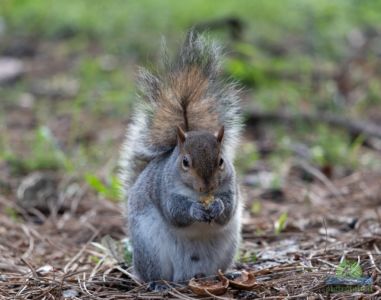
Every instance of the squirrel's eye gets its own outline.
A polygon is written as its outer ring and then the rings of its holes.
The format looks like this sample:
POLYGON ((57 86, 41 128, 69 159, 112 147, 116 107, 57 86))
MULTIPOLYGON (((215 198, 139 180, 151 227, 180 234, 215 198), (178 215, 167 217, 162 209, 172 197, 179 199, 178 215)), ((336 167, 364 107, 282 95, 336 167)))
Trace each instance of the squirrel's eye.
POLYGON ((221 158, 220 157, 219 163, 219 167, 222 169, 224 166, 224 160, 221 158))
POLYGON ((190 165, 189 160, 186 156, 184 156, 182 162, 182 166, 184 170, 188 170, 190 165))

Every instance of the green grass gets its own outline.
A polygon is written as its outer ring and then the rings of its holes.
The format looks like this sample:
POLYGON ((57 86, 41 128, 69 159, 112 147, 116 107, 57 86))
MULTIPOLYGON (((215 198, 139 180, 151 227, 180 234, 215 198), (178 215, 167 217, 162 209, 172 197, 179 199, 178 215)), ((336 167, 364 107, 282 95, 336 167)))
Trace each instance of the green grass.
MULTIPOLYGON (((227 59, 223 67, 224 75, 231 77, 245 87, 244 100, 261 110, 268 111, 285 109, 294 112, 305 111, 318 113, 323 110, 351 116, 366 115, 370 108, 379 109, 381 86, 379 77, 366 78, 364 71, 378 64, 378 58, 373 51, 364 56, 369 68, 356 68, 354 73, 363 83, 363 92, 354 103, 348 103, 339 99, 338 91, 333 77, 339 65, 352 55, 348 37, 355 29, 362 32, 379 31, 381 27, 381 1, 363 0, 304 0, 255 0, 220 1, 204 0, 176 1, 172 0, 116 0, 106 1, 84 0, 1 0, 0 5, 0 20, 4 27, 2 36, 6 42, 0 45, 0 52, 7 48, 9 41, 27 39, 43 46, 53 46, 46 51, 53 56, 47 60, 64 61, 63 67, 54 73, 27 77, 12 85, 0 86, 0 160, 6 161, 14 172, 19 174, 42 169, 53 169, 75 174, 82 178, 100 195, 115 200, 117 185, 112 175, 107 176, 105 183, 92 174, 114 174, 120 141, 113 137, 99 137, 99 132, 110 123, 124 127, 136 98, 135 77, 137 65, 156 66, 161 60, 158 49, 163 35, 166 39, 171 53, 177 47, 186 31, 195 24, 227 17, 237 17, 245 23, 243 39, 238 42, 231 39, 226 30, 214 30, 209 33, 212 37, 221 40, 227 51, 227 59), (67 79, 78 82, 78 91, 68 99, 54 99, 48 95, 36 95, 33 109, 37 117, 37 127, 32 129, 34 135, 23 156, 18 155, 11 143, 6 138, 5 107, 17 104, 21 94, 30 93, 35 83, 52 84, 67 79), (69 115, 71 119, 69 137, 64 147, 59 146, 49 127, 49 122, 61 115, 69 115), (316 70, 328 76, 316 89, 314 76, 316 70), (95 172, 112 156, 116 156, 106 172, 95 172), (95 131, 95 140, 86 143, 83 137, 90 130, 95 131)), ((362 158, 360 149, 362 138, 352 141, 346 133, 323 127, 312 128, 303 125, 291 131, 281 127, 271 127, 276 150, 266 159, 275 175, 274 187, 282 187, 283 168, 292 154, 293 143, 301 141, 311 149, 312 163, 319 167, 330 164, 356 168, 364 162, 375 165, 373 157, 362 158)), ((262 158, 253 143, 245 143, 240 150, 237 160, 237 169, 244 175, 262 158)), ((116 129, 110 125, 109 131, 116 129)))
POLYGON ((89 173, 85 175, 85 180, 89 186, 101 195, 108 199, 115 201, 119 201, 120 199, 121 184, 116 176, 110 176, 110 177, 108 181, 110 182, 106 184, 103 183, 101 179, 96 176, 92 174, 89 173))
POLYGON ((277 235, 279 235, 285 228, 287 224, 288 216, 287 212, 283 212, 279 217, 274 224, 274 233, 277 235))
POLYGON ((144 51, 156 49, 158 35, 164 35, 174 40, 190 26, 196 23, 228 16, 237 16, 248 24, 250 36, 260 39, 276 42, 283 38, 287 33, 300 34, 308 33, 313 47, 330 52, 335 52, 344 46, 338 41, 350 30, 355 27, 381 23, 381 5, 379 1, 338 0, 333 2, 328 0, 314 1, 281 0, 272 1, 260 0, 256 1, 244 0, 237 1, 223 0, 217 2, 200 0, 179 1, 165 0, 158 1, 152 0, 129 1, 119 0, 106 1, 78 0, 59 1, 55 0, 3 0, 0 5, 1 14, 10 30, 23 35, 28 34, 45 37, 54 37, 78 35, 93 39, 100 39, 113 50, 120 51, 132 51, 139 55, 139 51, 144 51))
POLYGON ((29 154, 25 157, 20 156, 16 154, 10 149, 5 149, 6 146, 3 145, 0 150, 0 158, 8 163, 13 174, 23 174, 38 170, 52 170, 65 169, 68 171, 73 168, 69 160, 57 144, 57 142, 48 127, 41 127, 36 130, 33 140, 31 141, 29 154))

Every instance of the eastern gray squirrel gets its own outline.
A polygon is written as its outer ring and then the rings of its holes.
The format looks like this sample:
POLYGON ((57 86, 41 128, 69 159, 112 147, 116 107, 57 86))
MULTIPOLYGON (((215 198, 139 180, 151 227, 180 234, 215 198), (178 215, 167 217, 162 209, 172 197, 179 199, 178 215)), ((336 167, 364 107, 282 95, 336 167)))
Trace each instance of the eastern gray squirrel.
POLYGON ((136 105, 121 154, 120 166, 126 209, 127 226, 133 250, 133 265, 135 274, 143 281, 167 280, 176 282, 185 281, 199 274, 209 275, 216 274, 220 268, 223 272, 232 264, 240 239, 241 217, 241 202, 233 162, 242 127, 238 91, 235 84, 222 79, 219 75, 220 62, 220 47, 203 36, 190 31, 177 56, 173 61, 164 60, 164 71, 155 75, 144 69, 140 69, 139 80, 142 101, 136 105))

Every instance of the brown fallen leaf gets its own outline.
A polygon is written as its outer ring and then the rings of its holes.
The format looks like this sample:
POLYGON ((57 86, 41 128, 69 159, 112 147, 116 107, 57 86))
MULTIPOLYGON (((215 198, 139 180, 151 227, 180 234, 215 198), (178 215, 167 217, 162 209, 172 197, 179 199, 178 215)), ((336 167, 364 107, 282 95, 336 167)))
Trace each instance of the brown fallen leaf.
MULTIPOLYGON (((229 282, 229 285, 237 289, 244 290, 251 290, 254 286, 258 284, 252 272, 248 272, 244 270, 238 274, 236 275, 238 276, 226 276, 229 282)), ((220 276, 224 276, 226 275, 222 274, 219 270, 219 274, 220 276)))
POLYGON ((226 292, 229 285, 229 280, 225 277, 223 275, 219 274, 218 279, 199 279, 193 278, 189 281, 188 285, 192 292, 200 296, 210 296, 210 294, 215 295, 221 295, 225 293, 226 292))

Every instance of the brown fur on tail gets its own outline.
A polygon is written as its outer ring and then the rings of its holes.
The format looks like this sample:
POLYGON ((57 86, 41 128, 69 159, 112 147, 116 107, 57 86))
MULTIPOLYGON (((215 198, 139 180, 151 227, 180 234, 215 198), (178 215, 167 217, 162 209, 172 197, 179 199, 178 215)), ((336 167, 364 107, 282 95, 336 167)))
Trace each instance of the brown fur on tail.
POLYGON ((163 153, 172 149, 176 146, 176 127, 179 126, 185 131, 205 130, 213 133, 223 126, 225 130, 224 139, 222 146, 222 150, 227 159, 233 160, 236 146, 240 135, 241 124, 238 91, 234 83, 223 80, 219 77, 220 49, 216 44, 209 41, 205 38, 190 31, 178 54, 173 61, 164 61, 164 70, 154 75, 145 69, 141 69, 138 82, 140 89, 142 101, 137 103, 121 154, 121 178, 126 192, 141 170, 150 160, 163 153))
POLYGON ((176 126, 179 126, 186 131, 206 130, 212 132, 217 131, 221 126, 218 117, 218 113, 215 109, 217 100, 207 95, 209 80, 197 66, 191 66, 185 69, 175 72, 169 76, 165 85, 159 89, 156 109, 153 113, 150 131, 150 141, 159 148, 166 147, 174 147, 176 144, 176 126))

